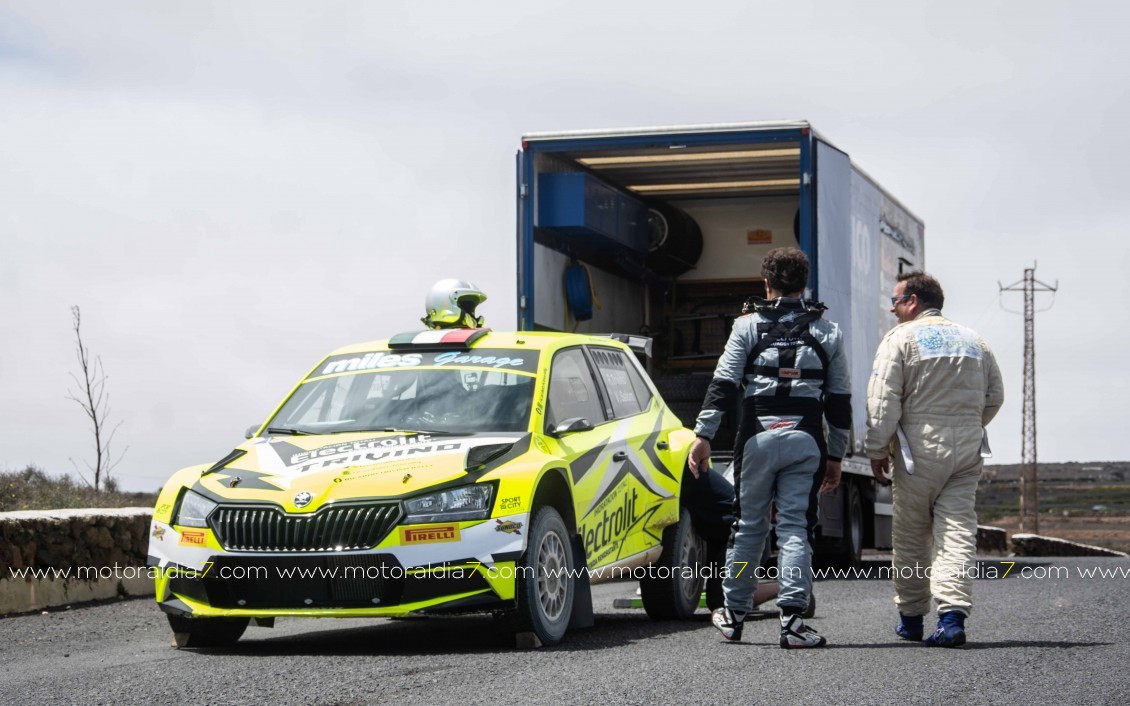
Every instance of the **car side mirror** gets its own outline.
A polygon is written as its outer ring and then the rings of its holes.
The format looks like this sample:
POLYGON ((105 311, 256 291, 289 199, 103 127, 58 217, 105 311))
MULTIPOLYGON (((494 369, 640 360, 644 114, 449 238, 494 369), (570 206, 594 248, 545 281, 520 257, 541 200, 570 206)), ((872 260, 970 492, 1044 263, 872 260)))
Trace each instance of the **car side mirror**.
POLYGON ((591 430, 595 427, 585 418, 581 417, 565 419, 550 432, 550 436, 557 437, 568 433, 591 430))
POLYGON ((250 439, 254 437, 257 430, 259 429, 260 425, 256 424, 248 428, 245 432, 245 439, 250 439))

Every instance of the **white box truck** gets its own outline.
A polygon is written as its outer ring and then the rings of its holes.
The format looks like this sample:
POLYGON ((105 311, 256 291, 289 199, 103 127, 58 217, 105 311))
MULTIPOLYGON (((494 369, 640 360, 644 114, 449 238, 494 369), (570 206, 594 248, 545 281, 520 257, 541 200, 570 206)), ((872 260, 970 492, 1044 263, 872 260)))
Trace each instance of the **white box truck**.
MULTIPOLYGON (((826 316, 844 329, 852 374, 853 450, 859 452, 865 429, 866 388, 877 343, 895 322, 887 300, 901 271, 924 268, 924 223, 805 121, 536 133, 524 135, 518 158, 517 296, 519 329, 643 333, 655 339, 649 371, 663 396, 687 426, 692 426, 731 326, 748 296, 765 294, 759 264, 770 248, 793 244, 805 251, 811 262, 810 295, 828 305, 826 316)), ((816 551, 829 564, 856 565, 863 547, 890 547, 891 491, 875 483, 866 457, 850 456, 843 461, 844 481, 836 494, 822 497, 816 551)), ((732 453, 736 412, 715 439, 715 452, 732 453)))

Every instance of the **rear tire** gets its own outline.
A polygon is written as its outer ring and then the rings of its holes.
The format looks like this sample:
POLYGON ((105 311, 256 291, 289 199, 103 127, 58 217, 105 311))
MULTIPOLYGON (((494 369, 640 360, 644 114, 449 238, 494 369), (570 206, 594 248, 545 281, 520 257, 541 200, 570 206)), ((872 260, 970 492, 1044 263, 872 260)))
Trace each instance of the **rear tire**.
POLYGON ((816 613, 817 602, 814 591, 810 592, 808 604, 802 614, 802 618, 807 619, 813 618, 816 613))
POLYGON ((707 562, 705 543, 694 530, 689 511, 684 508, 681 512, 679 522, 664 529, 662 542, 663 550, 657 563, 649 568, 647 576, 640 581, 641 597, 645 610, 650 617, 657 620, 686 619, 693 616, 698 607, 704 584, 700 568, 707 562))
POLYGON ((844 522, 843 535, 834 554, 829 557, 829 565, 834 568, 843 570, 857 568, 861 565, 863 534, 863 510, 861 494, 858 486, 855 482, 848 480, 845 485, 844 514, 844 522))
POLYGON ((240 638, 249 624, 249 618, 192 618, 171 614, 167 616, 177 647, 224 647, 234 645, 240 638))
POLYGON ((705 581, 704 591, 708 610, 712 612, 717 609, 724 606, 724 597, 722 571, 725 565, 726 553, 726 545, 708 543, 705 566, 709 569, 709 576, 705 581))
POLYGON ((516 632, 533 632, 544 646, 558 644, 566 633, 572 614, 575 586, 572 546, 566 526, 557 510, 549 505, 535 510, 526 551, 521 558, 516 587, 517 607, 516 632))

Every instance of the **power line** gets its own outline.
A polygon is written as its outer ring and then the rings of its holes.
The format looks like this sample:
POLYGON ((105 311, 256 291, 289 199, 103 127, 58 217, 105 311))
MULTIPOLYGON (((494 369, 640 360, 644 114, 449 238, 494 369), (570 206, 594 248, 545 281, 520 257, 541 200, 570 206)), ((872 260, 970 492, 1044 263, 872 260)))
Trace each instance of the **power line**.
POLYGON ((1050 292, 1054 294, 1058 288, 1058 281, 1052 286, 1035 279, 1034 273, 1036 266, 1035 261, 1032 267, 1024 269, 1024 279, 1007 287, 998 284, 1001 293, 1008 291, 1021 291, 1024 296, 1024 363, 1022 438, 1022 462, 1020 476, 1019 511, 1021 532, 1039 533, 1038 471, 1035 384, 1035 366, 1034 321, 1035 313, 1034 300, 1036 292, 1050 292))

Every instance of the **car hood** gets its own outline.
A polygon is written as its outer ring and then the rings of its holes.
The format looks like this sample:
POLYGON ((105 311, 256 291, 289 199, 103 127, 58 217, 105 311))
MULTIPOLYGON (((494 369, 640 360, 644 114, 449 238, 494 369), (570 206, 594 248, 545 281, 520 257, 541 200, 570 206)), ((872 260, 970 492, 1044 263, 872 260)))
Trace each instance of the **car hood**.
POLYGON ((410 495, 435 485, 457 481, 468 476, 465 466, 467 451, 478 446, 516 443, 528 435, 516 433, 458 435, 390 432, 360 432, 328 435, 258 437, 242 444, 226 457, 203 473, 194 488, 218 500, 276 503, 293 512, 313 511, 328 501, 410 495), (295 506, 295 496, 310 493, 310 502, 295 506))

